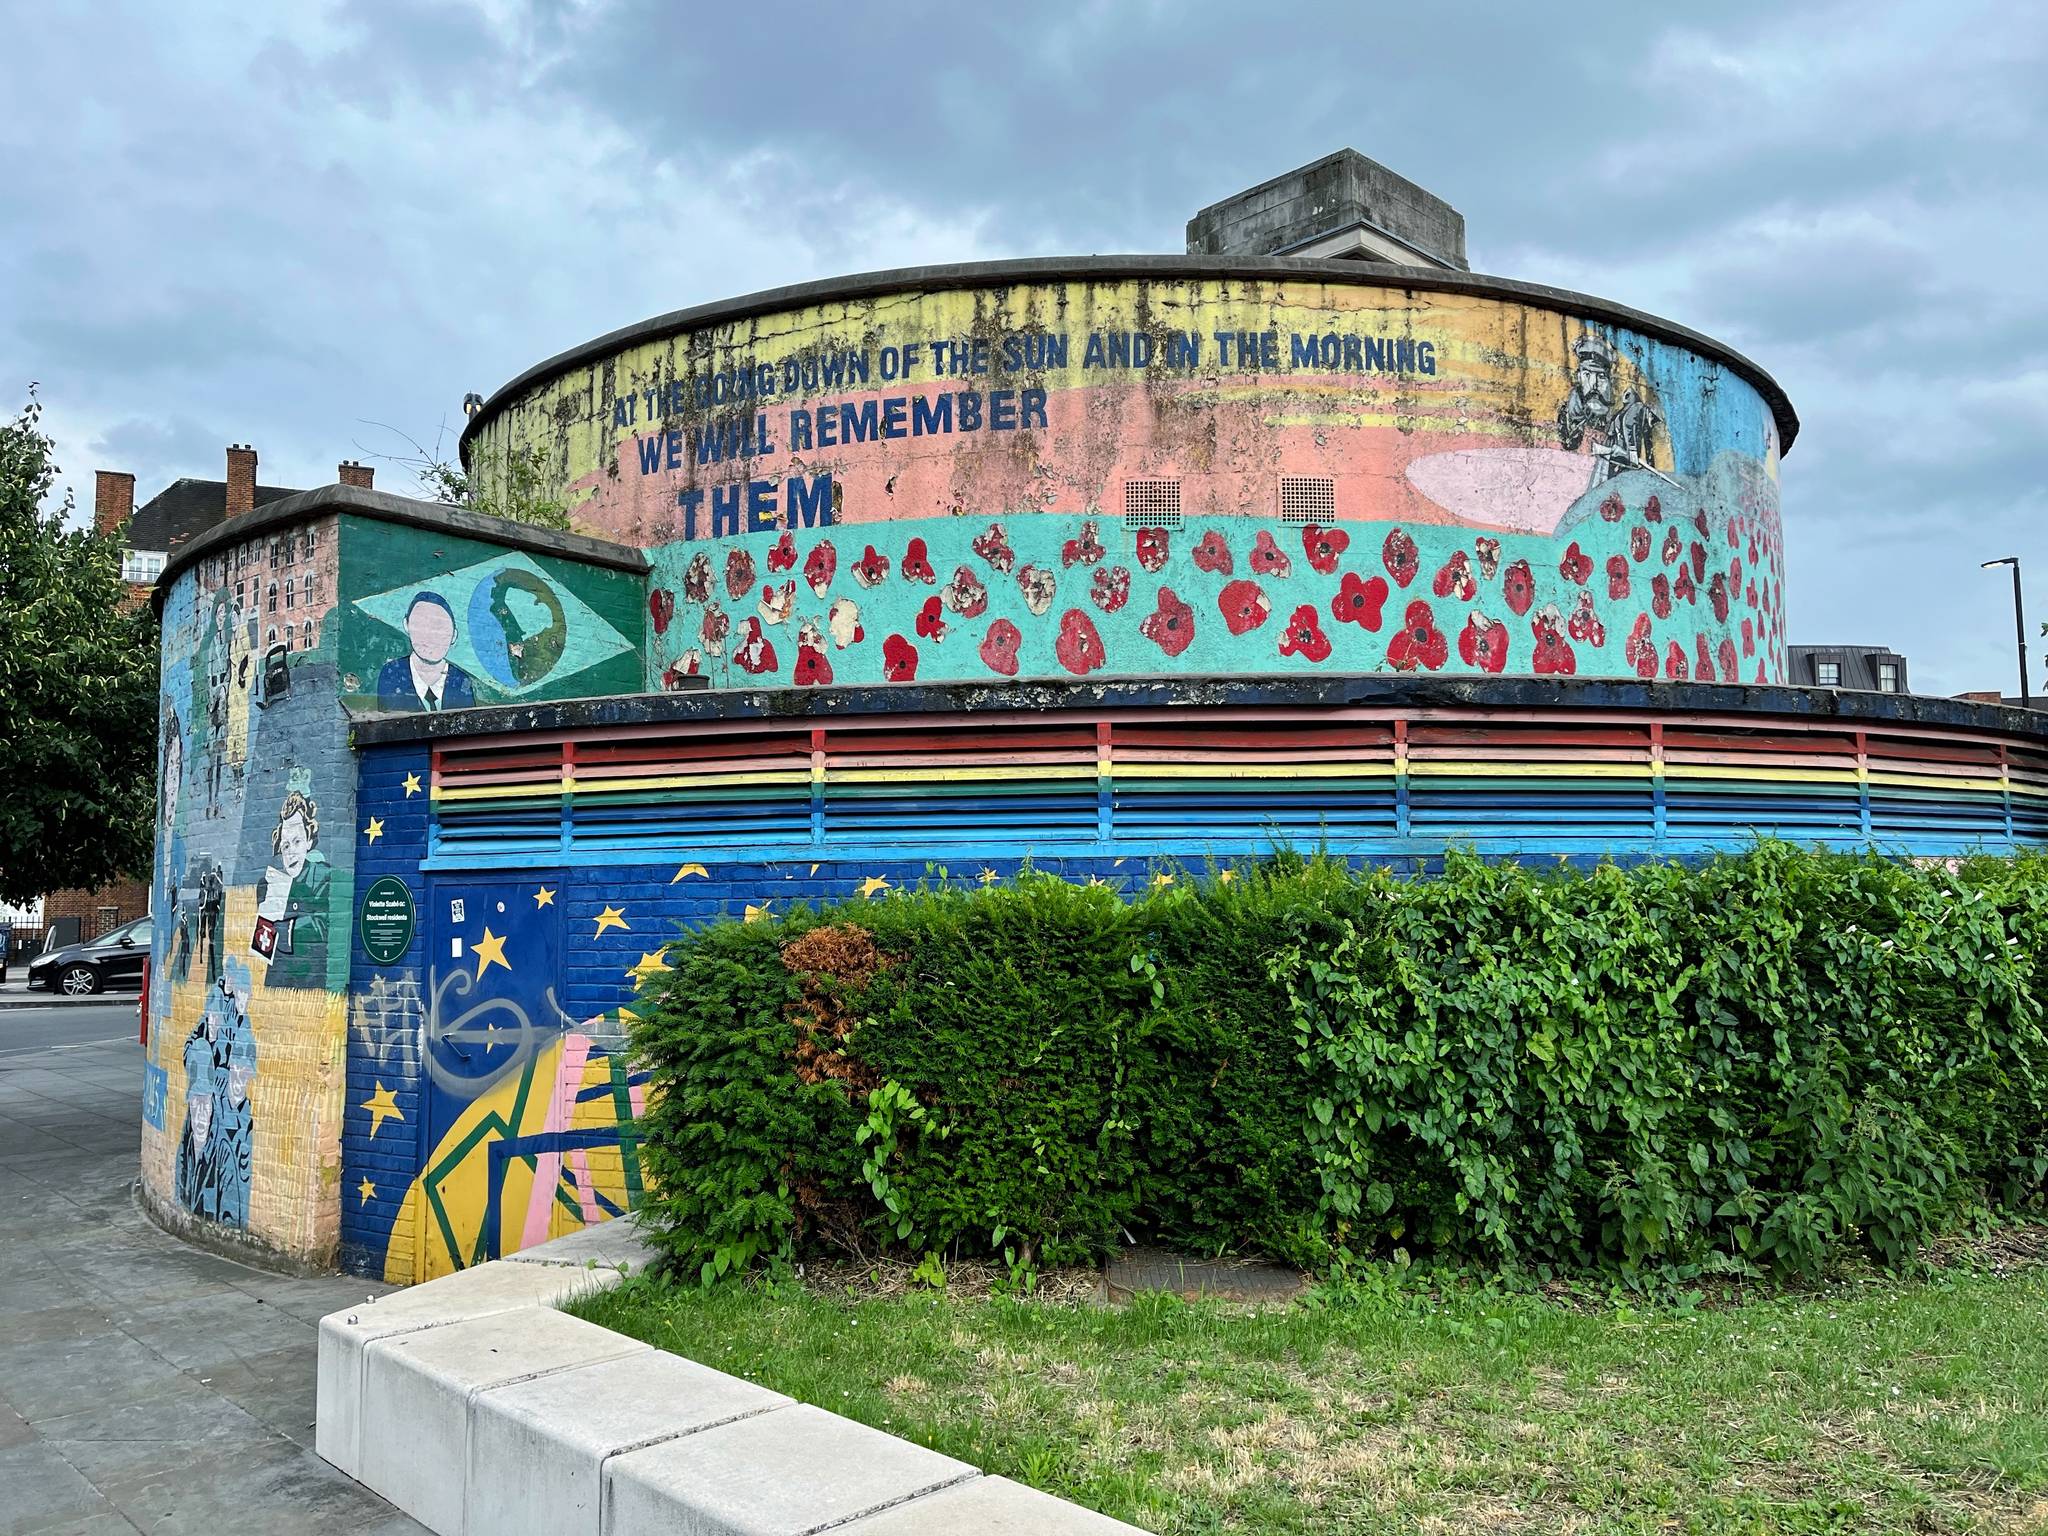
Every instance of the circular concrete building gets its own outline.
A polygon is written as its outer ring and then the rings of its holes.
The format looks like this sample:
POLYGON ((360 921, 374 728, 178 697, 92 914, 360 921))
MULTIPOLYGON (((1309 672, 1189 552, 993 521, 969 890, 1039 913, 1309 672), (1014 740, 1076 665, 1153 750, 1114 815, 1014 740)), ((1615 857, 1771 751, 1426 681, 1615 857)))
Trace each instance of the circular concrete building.
POLYGON ((1777 463, 1798 423, 1768 374, 1704 336, 1600 300, 1466 273, 1457 214, 1355 154, 1335 157, 1198 214, 1185 257, 1042 260, 890 272, 756 294, 635 325, 536 366, 481 404, 462 441, 478 509, 448 508, 341 483, 254 506, 176 550, 160 582, 162 763, 142 1146, 143 1197, 164 1221, 211 1242, 410 1282, 489 1259, 632 1209, 645 1193, 636 1127, 648 1088, 626 1038, 635 992, 681 927, 951 881, 1003 881, 1024 865, 1125 890, 1289 847, 1427 872, 1454 842, 1489 858, 1591 862, 1706 857, 1765 836, 1917 859, 2009 852, 2048 843, 2048 743, 2036 712, 1901 694, 1787 686, 1777 463), (569 533, 477 514, 563 502, 569 533))
POLYGON ((684 311, 603 337, 530 370, 489 399, 464 435, 464 457, 488 496, 506 493, 514 464, 560 489, 577 528, 648 551, 657 672, 717 686, 1409 671, 1775 682, 1784 676, 1784 593, 1776 466, 1798 423, 1769 375, 1711 339, 1598 299, 1442 269, 1388 269, 1351 262, 1189 257, 1023 261, 873 274, 684 311))

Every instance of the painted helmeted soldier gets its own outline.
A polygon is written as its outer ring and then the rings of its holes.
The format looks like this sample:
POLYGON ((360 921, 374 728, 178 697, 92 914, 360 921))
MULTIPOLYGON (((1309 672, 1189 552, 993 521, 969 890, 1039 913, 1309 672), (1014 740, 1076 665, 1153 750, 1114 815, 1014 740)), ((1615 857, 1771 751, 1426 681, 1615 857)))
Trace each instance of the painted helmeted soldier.
POLYGON ((1640 398, 1633 388, 1625 390, 1618 406, 1615 401, 1615 348, 1606 338, 1588 330, 1572 347, 1576 361, 1571 387, 1557 414, 1558 441, 1564 449, 1576 451, 1589 442, 1594 460, 1589 486, 1597 486, 1612 476, 1631 469, 1649 469, 1653 433, 1659 418, 1654 408, 1640 398))

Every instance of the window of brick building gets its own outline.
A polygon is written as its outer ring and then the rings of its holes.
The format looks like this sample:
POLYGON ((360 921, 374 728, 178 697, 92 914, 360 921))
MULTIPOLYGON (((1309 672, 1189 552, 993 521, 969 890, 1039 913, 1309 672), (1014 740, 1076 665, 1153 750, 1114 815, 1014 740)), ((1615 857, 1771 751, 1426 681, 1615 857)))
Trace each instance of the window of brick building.
POLYGON ((1825 687, 1840 687, 1840 663, 1832 661, 1816 661, 1815 666, 1817 685, 1825 687))
POLYGON ((1880 662, 1877 667, 1879 691, 1894 693, 1899 692, 1899 669, 1896 663, 1889 662, 1880 662))
POLYGON ((278 610, 278 584, 274 580, 267 585, 266 611, 274 615, 278 610))

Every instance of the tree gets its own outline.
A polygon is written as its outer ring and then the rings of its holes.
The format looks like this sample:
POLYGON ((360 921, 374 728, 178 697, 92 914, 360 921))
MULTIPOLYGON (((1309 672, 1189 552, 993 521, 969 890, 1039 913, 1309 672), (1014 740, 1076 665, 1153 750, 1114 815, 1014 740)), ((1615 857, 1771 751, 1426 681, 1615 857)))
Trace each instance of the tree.
POLYGON ((46 510, 58 472, 32 385, 26 407, 0 427, 0 900, 22 904, 51 889, 94 886, 148 871, 154 825, 158 674, 157 622, 147 605, 129 606, 120 572, 124 541, 65 526, 74 508, 70 492, 46 510))
POLYGON ((447 427, 441 428, 431 449, 398 429, 371 422, 403 439, 412 452, 400 454, 381 454, 362 450, 410 471, 435 502, 518 523, 563 531, 571 529, 568 504, 560 497, 539 445, 504 450, 500 483, 491 490, 459 462, 446 455, 447 427))

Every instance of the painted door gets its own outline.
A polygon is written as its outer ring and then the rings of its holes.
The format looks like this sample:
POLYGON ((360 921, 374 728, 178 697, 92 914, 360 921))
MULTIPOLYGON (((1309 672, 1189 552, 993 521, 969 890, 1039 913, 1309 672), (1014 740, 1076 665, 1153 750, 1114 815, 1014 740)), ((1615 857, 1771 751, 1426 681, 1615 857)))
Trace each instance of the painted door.
POLYGON ((528 1218, 537 1196, 544 1214, 558 1176, 543 1144, 565 1115, 559 1080, 570 1022, 557 1003, 561 983, 562 926, 554 879, 451 877, 432 879, 428 896, 429 960, 433 1004, 427 1034, 428 1100, 418 1247, 420 1280, 473 1265, 525 1246, 528 1232, 547 1226, 528 1218))

